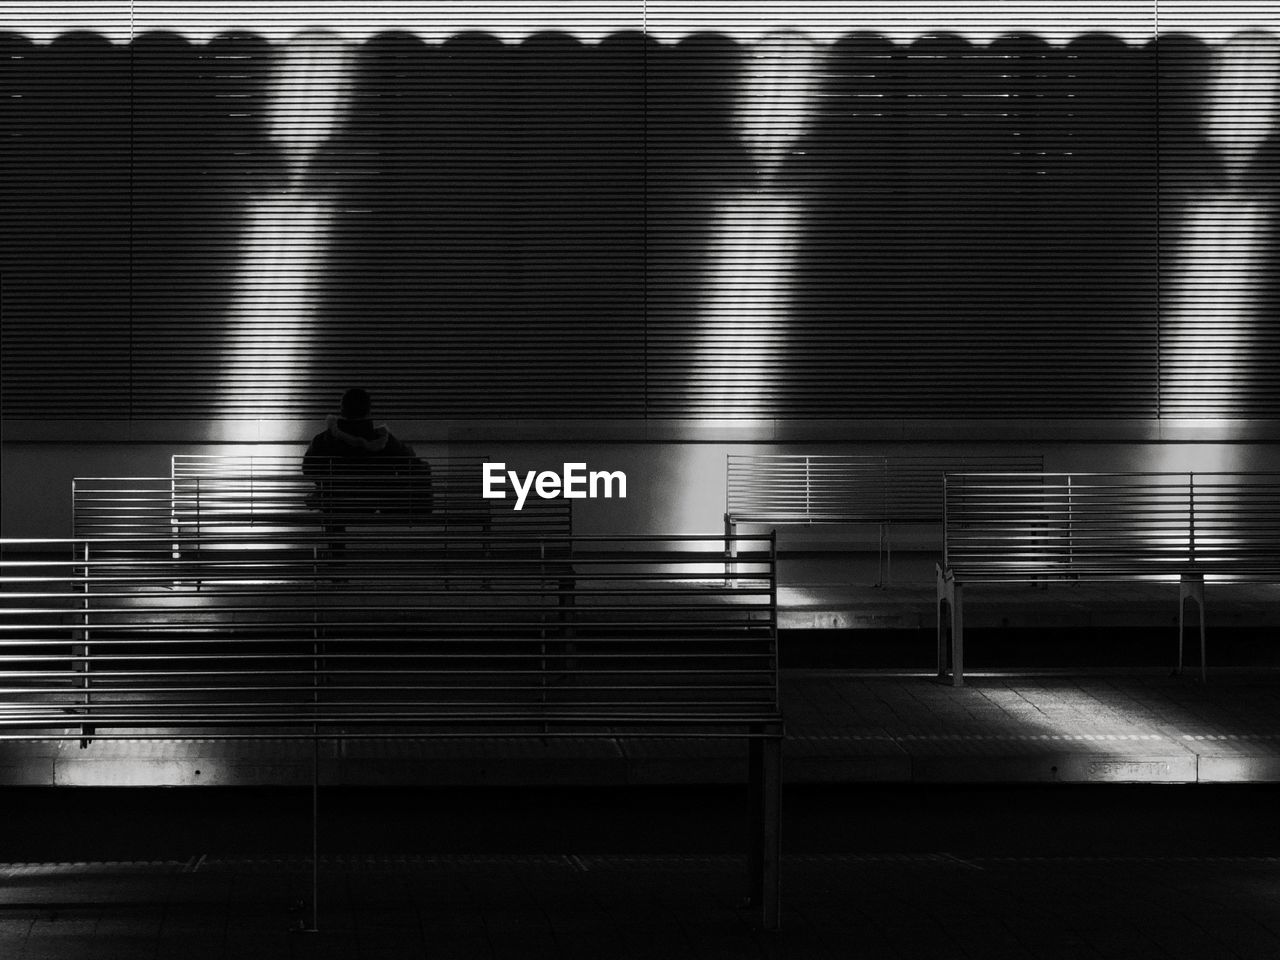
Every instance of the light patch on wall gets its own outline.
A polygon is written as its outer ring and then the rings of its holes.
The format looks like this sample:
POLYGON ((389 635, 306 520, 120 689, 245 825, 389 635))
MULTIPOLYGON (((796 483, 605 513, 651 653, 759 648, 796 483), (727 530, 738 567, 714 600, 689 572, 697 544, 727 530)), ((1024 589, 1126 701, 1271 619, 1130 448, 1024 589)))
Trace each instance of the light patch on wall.
MULTIPOLYGON (((1166 472, 1228 472, 1241 469, 1241 448, 1235 444, 1193 443, 1165 443, 1154 447, 1149 451, 1144 469, 1166 472)), ((1226 431, 1228 424, 1219 424, 1218 429, 1226 431)))
POLYGON ((231 317, 232 336, 221 391, 221 416, 244 424, 244 434, 223 439, 255 439, 257 421, 234 418, 295 412, 296 390, 310 345, 307 334, 314 314, 317 283, 322 269, 333 212, 333 201, 306 184, 307 168, 338 125, 350 96, 351 53, 347 44, 328 32, 307 32, 292 39, 281 52, 272 74, 267 125, 270 138, 284 159, 286 181, 281 192, 254 200, 247 213, 231 317))
POLYGON ((780 187, 779 174, 786 159, 792 154, 812 114, 817 82, 818 48, 801 34, 786 31, 763 39, 750 50, 735 112, 736 128, 754 163, 755 181, 750 191, 723 198, 715 214, 707 295, 699 313, 700 341, 691 405, 695 413, 724 417, 764 417, 772 415, 776 398, 772 386, 786 332, 793 264, 798 244, 801 212, 799 198, 780 187))
POLYGON ((1249 354, 1258 286, 1268 255, 1265 238, 1273 205, 1252 192, 1248 172, 1262 143, 1275 126, 1280 105, 1280 41, 1270 34, 1254 31, 1237 36, 1216 50, 1205 131, 1221 162, 1226 177, 1219 188, 1190 200, 1181 229, 1181 240, 1176 262, 1173 307, 1165 321, 1165 348, 1162 355, 1162 414, 1166 417, 1211 418, 1239 415, 1239 365, 1249 354))

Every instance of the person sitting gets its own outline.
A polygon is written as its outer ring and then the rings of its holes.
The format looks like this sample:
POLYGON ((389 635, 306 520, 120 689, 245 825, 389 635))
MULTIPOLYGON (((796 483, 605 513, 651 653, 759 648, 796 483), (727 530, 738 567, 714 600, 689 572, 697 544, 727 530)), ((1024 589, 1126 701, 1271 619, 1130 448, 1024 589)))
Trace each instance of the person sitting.
POLYGON ((343 532, 348 522, 374 517, 411 519, 431 512, 432 502, 429 464, 417 457, 412 447, 395 437, 386 426, 373 424, 371 393, 361 388, 352 388, 343 393, 339 414, 328 416, 326 429, 313 437, 303 459, 302 472, 315 481, 317 488, 313 503, 326 517, 325 528, 332 532, 343 532))

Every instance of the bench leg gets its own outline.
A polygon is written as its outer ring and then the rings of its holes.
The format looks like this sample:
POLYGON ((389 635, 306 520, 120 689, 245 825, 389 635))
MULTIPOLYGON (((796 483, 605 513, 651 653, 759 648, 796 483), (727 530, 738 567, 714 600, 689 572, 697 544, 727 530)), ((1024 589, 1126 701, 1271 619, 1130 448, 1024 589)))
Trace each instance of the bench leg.
POLYGON ((879 527, 878 564, 878 571, 876 587, 881 588, 886 587, 892 580, 892 558, 891 525, 887 522, 882 522, 879 527))
POLYGON ((963 611, 962 604, 963 590, 962 585, 940 573, 937 582, 937 676, 941 679, 947 678, 949 661, 951 684, 957 686, 963 686, 963 611))
POLYGON ((1181 675, 1184 667, 1184 649, 1186 604, 1189 600, 1196 605, 1199 623, 1200 653, 1200 679, 1203 684, 1207 679, 1206 632, 1204 597, 1204 579, 1184 577, 1180 582, 1179 589, 1178 657, 1176 674, 1181 675))
POLYGON ((736 560, 737 553, 736 524, 727 512, 724 516, 724 543, 725 565, 725 587, 733 587, 737 571, 736 560))
POLYGON ((780 911, 781 737, 753 737, 749 741, 750 812, 749 820, 750 840, 748 861, 749 875, 749 905, 761 910, 762 928, 773 931, 780 929, 780 911))
POLYGON ((878 562, 877 577, 875 587, 880 588, 885 586, 885 555, 886 535, 885 526, 882 522, 879 526, 879 539, 877 557, 878 562))

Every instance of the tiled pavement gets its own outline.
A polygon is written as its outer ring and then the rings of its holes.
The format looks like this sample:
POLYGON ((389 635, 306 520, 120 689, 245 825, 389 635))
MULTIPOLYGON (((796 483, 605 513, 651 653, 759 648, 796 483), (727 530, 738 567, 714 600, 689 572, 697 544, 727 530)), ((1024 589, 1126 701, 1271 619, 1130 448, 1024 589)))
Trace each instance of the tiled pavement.
MULTIPOLYGON (((720 958, 1161 958, 1261 960, 1280 956, 1280 838, 1271 811, 1280 779, 1280 672, 1265 668, 1212 670, 1208 684, 1155 669, 982 670, 978 663, 963 689, 938 684, 926 672, 816 669, 785 670, 782 695, 787 719, 782 932, 765 935, 739 898, 744 863, 731 854, 691 852, 682 842, 650 843, 638 854, 563 851, 542 855, 331 854, 320 859, 320 932, 293 932, 309 916, 310 866, 305 857, 260 856, 203 845, 207 824, 191 823, 192 854, 143 862, 86 855, 40 863, 0 855, 0 959, 169 957, 720 958), (834 794, 844 828, 884 840, 865 850, 824 843, 830 821, 796 822, 800 795, 813 790, 860 791, 834 794), (1134 790, 1192 799, 1177 815, 1143 826, 1146 812, 1134 790), (1017 830, 1000 822, 1043 794, 1063 798, 1056 807, 1024 812, 1017 830), (927 813, 937 807, 931 831, 919 842, 900 842, 927 813), (1258 799, 1252 817, 1235 809, 1242 789, 1258 799), (951 806, 972 789, 989 791, 965 808, 951 806), (1217 842, 1232 827, 1246 842, 1217 842), (1084 814, 1071 809, 1083 796, 1093 800, 1084 814)), ((540 741, 510 740, 327 745, 320 768, 325 784, 627 786, 677 791, 744 778, 741 750, 698 741, 540 741)), ((311 779, 311 747, 282 743, 95 743, 85 751, 74 742, 0 746, 0 784, 308 784, 311 779)), ((788 618, 850 626, 928 626, 930 590, 917 586, 845 606, 818 595, 792 603, 788 618)), ((1101 604, 1069 603, 1056 625, 1144 624, 1168 615, 1161 596, 1144 607, 1119 594, 1101 604)), ((1008 605, 974 606, 971 623, 1034 624, 1041 615, 1040 595, 1026 593, 1008 605)), ((1264 625, 1272 614, 1269 597, 1231 608, 1240 626, 1264 625)), ((654 812, 647 837, 663 836, 667 821, 654 812)), ((638 826, 633 811, 619 828, 630 835, 638 826)), ((94 828, 91 808, 80 828, 94 828)))
MULTIPOLYGON (((1252 781, 1271 805, 1280 773, 1280 676, 1268 670, 1214 675, 1208 685, 1155 672, 977 674, 963 689, 940 685, 926 675, 865 671, 787 671, 784 692, 790 730, 785 750, 788 790, 914 790, 944 810, 925 841, 858 852, 833 845, 822 853, 823 825, 795 823, 795 801, 784 835, 782 932, 763 934, 741 901, 743 860, 723 853, 663 853, 683 845, 652 843, 643 854, 387 855, 322 855, 319 933, 292 930, 309 918, 310 868, 305 857, 247 856, 210 849, 181 859, 17 862, 0 854, 0 958, 400 958, 917 958, 1272 958, 1280 956, 1280 841, 1217 849, 1212 841, 1234 815, 1230 801, 1207 815, 1194 811, 1128 845, 1098 839, 1104 808, 1058 828, 1055 844, 999 843, 1000 804, 1023 802, 1026 790, 1079 791, 1127 805, 1142 786, 1034 786, 1047 781, 1199 781, 1177 789, 1221 797, 1209 780, 1252 781), (994 812, 946 811, 957 789, 987 789, 994 812)), ((547 741, 403 743, 394 750, 367 745, 331 751, 323 767, 327 781, 519 784, 697 784, 743 777, 739 759, 713 743, 547 741)), ((6 747, 6 781, 82 783, 306 783, 310 764, 287 744, 96 744, 82 752, 75 743, 6 747)), ((874 834, 881 829, 891 799, 850 800, 849 824, 874 834)), ((203 850, 203 824, 191 823, 192 849, 203 850)), ((1257 829, 1275 834, 1272 817, 1264 812, 1257 829)))
MULTIPOLYGON (((787 782, 1044 782, 1053 781, 1280 782, 1280 671, 1214 672, 1208 684, 1158 671, 978 672, 961 688, 940 684, 927 674, 884 671, 785 670, 782 699, 787 725, 783 771, 787 782)), ((414 740, 405 742, 325 744, 320 774, 323 783, 449 785, 486 784, 611 785, 739 782, 745 777, 741 746, 715 741, 496 738, 487 740, 414 740)), ((285 785, 311 782, 312 747, 290 742, 97 742, 82 750, 76 741, 0 745, 0 783, 31 785, 285 785)))
POLYGON ((939 685, 926 677, 873 672, 799 671, 787 676, 785 699, 790 738, 786 746, 788 778, 795 782, 837 780, 935 782, 1153 781, 1200 782, 1280 780, 1280 673, 1261 670, 1217 675, 1206 685, 1165 672, 1060 672, 975 674, 962 689, 939 685))

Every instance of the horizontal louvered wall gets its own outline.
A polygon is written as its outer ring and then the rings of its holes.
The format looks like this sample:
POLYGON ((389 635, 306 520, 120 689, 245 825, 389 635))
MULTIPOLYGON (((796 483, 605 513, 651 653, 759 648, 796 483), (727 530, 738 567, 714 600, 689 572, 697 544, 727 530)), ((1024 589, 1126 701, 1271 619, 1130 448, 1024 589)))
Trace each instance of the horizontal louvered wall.
POLYGON ((783 33, 748 42, 711 32, 663 41, 639 31, 604 33, 590 41, 548 32, 514 42, 473 31, 435 42, 401 30, 354 41, 317 31, 285 41, 241 32, 197 40, 149 32, 126 44, 79 32, 42 44, 14 32, 3 37, 3 405, 7 419, 317 417, 352 382, 374 387, 382 415, 401 419, 556 418, 606 421, 672 418, 1280 418, 1277 226, 1276 36, 1264 33, 1213 43, 1182 34, 1134 43, 1133 25, 1071 39, 1023 34, 976 40, 951 32, 900 39, 887 12, 885 32, 783 33))

